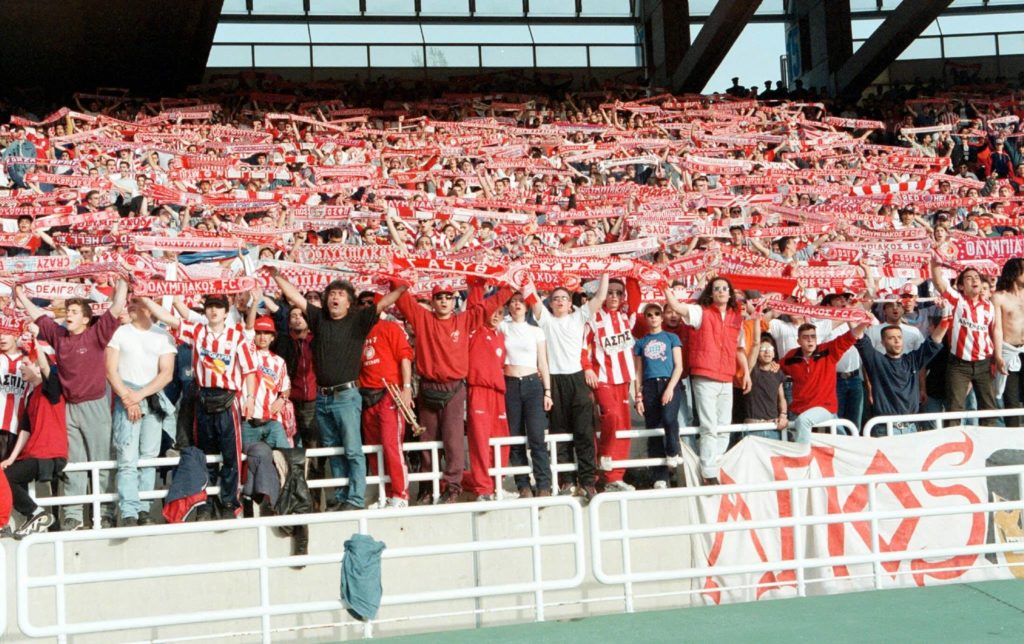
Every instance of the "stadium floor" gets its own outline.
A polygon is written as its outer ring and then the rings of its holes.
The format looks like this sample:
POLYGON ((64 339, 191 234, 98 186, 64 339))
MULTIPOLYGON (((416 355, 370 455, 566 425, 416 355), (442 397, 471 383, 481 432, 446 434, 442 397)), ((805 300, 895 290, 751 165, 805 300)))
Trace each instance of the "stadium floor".
POLYGON ((1024 579, 926 588, 879 591, 719 606, 593 617, 576 620, 427 634, 386 639, 390 642, 414 644, 442 641, 446 644, 497 642, 504 644, 628 642, 652 643, 690 641, 735 642, 824 642, 832 643, 897 642, 948 642, 1021 641, 1024 624, 1024 579))

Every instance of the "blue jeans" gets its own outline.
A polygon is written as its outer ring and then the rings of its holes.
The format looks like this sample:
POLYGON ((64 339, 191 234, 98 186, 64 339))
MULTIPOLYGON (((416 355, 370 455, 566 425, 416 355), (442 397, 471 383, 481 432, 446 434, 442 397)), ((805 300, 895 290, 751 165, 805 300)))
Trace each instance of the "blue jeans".
MULTIPOLYGON (((685 395, 685 390, 680 382, 676 384, 671 402, 662 406, 661 399, 670 378, 653 378, 644 380, 642 386, 642 398, 644 406, 645 427, 649 429, 662 427, 665 434, 661 437, 649 437, 648 442, 648 455, 654 458, 681 455, 678 419, 680 403, 685 395)), ((652 476, 655 481, 668 481, 670 477, 668 468, 662 465, 652 467, 652 476)))
POLYGON ((271 448, 278 449, 287 449, 291 447, 283 426, 278 420, 269 420, 260 425, 255 425, 250 421, 245 421, 242 426, 242 443, 243 449, 253 442, 262 441, 268 444, 271 448))
MULTIPOLYGON (((140 511, 148 511, 149 503, 140 502, 139 493, 152 491, 155 486, 155 468, 149 466, 139 471, 138 464, 139 459, 157 458, 159 451, 163 426, 163 418, 149 409, 148 403, 144 400, 139 404, 144 415, 137 421, 129 421, 126 411, 119 397, 114 395, 114 406, 112 418, 112 436, 116 454, 117 471, 116 482, 119 498, 119 509, 121 518, 137 517, 140 511)), ((162 392, 157 394, 161 399, 165 414, 173 408, 162 392)), ((127 383, 131 389, 139 389, 127 383)))
POLYGON ((333 478, 348 478, 348 486, 335 489, 335 500, 339 503, 348 503, 357 507, 365 507, 366 466, 361 437, 361 413, 362 401, 358 388, 353 388, 335 392, 329 396, 317 394, 316 411, 317 424, 321 433, 322 447, 344 447, 345 454, 341 456, 330 456, 329 460, 333 478))
POLYGON ((797 415, 791 424, 790 429, 794 434, 794 440, 798 443, 809 443, 811 434, 812 427, 825 421, 835 419, 836 415, 822 407, 813 407, 797 415))
MULTIPOLYGON (((838 407, 837 417, 848 420, 859 430, 861 426, 864 405, 865 389, 863 378, 858 375, 847 379, 837 377, 836 388, 838 407)), ((845 434, 844 430, 840 429, 839 431, 845 434)))

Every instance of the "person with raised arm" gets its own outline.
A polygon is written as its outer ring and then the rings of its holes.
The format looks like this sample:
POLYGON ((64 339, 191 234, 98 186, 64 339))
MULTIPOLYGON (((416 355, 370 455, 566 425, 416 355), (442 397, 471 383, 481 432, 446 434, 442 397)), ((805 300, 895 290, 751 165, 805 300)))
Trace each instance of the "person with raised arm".
POLYGON ((694 329, 691 335, 690 355, 691 375, 695 404, 700 424, 700 465, 703 484, 717 485, 721 458, 728 446, 729 435, 720 429, 731 423, 733 403, 733 380, 738 366, 743 372, 741 391, 748 393, 752 385, 745 351, 740 342, 740 330, 743 319, 731 281, 722 277, 714 277, 708 281, 694 305, 681 303, 671 288, 665 288, 667 305, 677 311, 685 323, 694 329))
POLYGON ((586 325, 604 304, 609 289, 609 275, 603 274, 596 292, 585 304, 573 309, 571 292, 565 287, 554 288, 549 295, 551 311, 540 300, 533 305, 533 315, 546 336, 551 377, 551 391, 543 392, 552 396, 552 406, 550 412, 549 433, 567 433, 572 435, 573 441, 558 443, 558 463, 576 462, 577 469, 574 475, 570 473, 559 474, 559 494, 573 494, 579 492, 587 501, 596 495, 596 472, 593 424, 593 404, 582 361, 586 325))
POLYGON ((306 315, 312 339, 313 368, 317 381, 316 417, 323 447, 344 447, 344 456, 331 456, 329 460, 334 479, 348 478, 348 485, 337 487, 332 501, 328 503, 326 510, 356 510, 365 508, 366 463, 362 445, 361 430, 362 403, 358 383, 365 339, 379 319, 382 312, 396 302, 406 289, 405 285, 399 286, 380 299, 375 306, 357 307, 355 291, 349 281, 333 280, 322 293, 322 307, 312 306, 298 289, 274 269, 270 272, 286 299, 306 315))
MULTIPOLYGON (((112 460, 111 447, 112 416, 107 390, 104 352, 119 325, 118 318, 126 302, 128 285, 125 280, 119 278, 109 310, 93 322, 92 309, 88 300, 77 298, 68 299, 65 304, 65 326, 61 326, 28 298, 22 286, 15 286, 15 297, 39 328, 39 338, 52 346, 56 354, 58 375, 66 400, 66 418, 68 434, 68 461, 72 463, 112 460)), ((68 472, 64 493, 71 497, 86 494, 88 472, 68 472)), ((66 532, 83 528, 83 507, 79 505, 65 506, 61 529, 66 532)), ((98 494, 112 492, 109 470, 100 470, 98 494)), ((104 504, 101 508, 101 527, 114 527, 113 508, 104 504)))

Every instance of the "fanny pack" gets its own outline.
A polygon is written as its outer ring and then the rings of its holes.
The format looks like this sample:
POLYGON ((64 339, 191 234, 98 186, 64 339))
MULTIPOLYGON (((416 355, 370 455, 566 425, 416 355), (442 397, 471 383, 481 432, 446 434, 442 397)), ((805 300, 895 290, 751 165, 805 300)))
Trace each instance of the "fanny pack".
POLYGON ((368 409, 379 402, 387 393, 386 389, 381 389, 359 388, 359 392, 361 396, 362 400, 363 409, 368 409))
POLYGON ((450 401, 462 388, 464 383, 459 380, 458 386, 450 390, 428 388, 423 385, 420 391, 422 402, 427 408, 436 411, 443 409, 450 401))
POLYGON ((234 403, 238 393, 232 390, 217 388, 208 388, 204 387, 199 389, 198 397, 201 408, 207 414, 216 414, 221 413, 230 409, 234 403))

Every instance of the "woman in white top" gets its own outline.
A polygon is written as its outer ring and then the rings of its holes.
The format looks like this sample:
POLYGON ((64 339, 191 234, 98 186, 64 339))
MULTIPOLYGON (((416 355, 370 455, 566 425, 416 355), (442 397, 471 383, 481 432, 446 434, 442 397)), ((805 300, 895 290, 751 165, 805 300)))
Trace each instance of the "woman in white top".
MULTIPOLYGON (((547 426, 546 412, 551 409, 552 403, 546 339, 542 329, 526 321, 527 307, 521 294, 517 293, 508 301, 507 310, 510 317, 500 324, 499 331, 505 336, 506 358, 504 367, 507 415, 510 435, 527 437, 533 474, 538 496, 551 496, 552 481, 545 433, 547 426)), ((526 450, 523 445, 512 445, 508 462, 514 467, 527 464, 526 450)), ((521 497, 533 497, 528 475, 515 475, 516 484, 521 497)))

